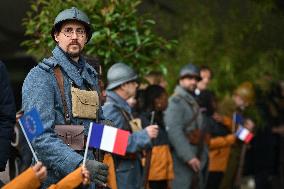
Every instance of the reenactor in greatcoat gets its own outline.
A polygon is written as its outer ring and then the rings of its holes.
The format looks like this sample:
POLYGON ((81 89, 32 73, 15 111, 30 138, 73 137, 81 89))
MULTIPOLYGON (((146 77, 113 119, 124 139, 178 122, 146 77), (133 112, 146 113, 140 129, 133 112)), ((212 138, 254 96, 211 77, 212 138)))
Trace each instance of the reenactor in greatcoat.
POLYGON ((208 156, 208 152, 206 142, 205 143, 206 134, 203 127, 203 120, 202 115, 199 110, 199 107, 194 97, 194 91, 196 88, 197 82, 201 79, 198 67, 192 64, 188 64, 180 70, 178 84, 175 89, 174 94, 170 97, 168 107, 165 113, 165 122, 166 128, 172 149, 172 152, 174 164, 174 171, 175 177, 172 183, 172 188, 175 189, 204 188, 206 183, 208 156))
MULTIPOLYGON (((22 90, 22 107, 25 113, 34 108, 38 110, 44 129, 43 133, 35 138, 31 142, 34 149, 42 163, 47 167, 48 172, 48 176, 42 185, 43 189, 58 181, 78 168, 83 162, 85 145, 90 123, 96 120, 101 121, 103 118, 98 96, 100 92, 98 82, 98 75, 94 68, 88 64, 82 54, 84 47, 91 38, 92 34, 92 28, 91 23, 87 15, 75 7, 64 10, 57 15, 51 29, 51 35, 56 45, 52 52, 52 56, 44 59, 35 67, 29 73, 25 79, 22 90)), ((95 160, 95 156, 90 148, 87 155, 86 167, 90 173, 91 183, 91 188, 95 184, 100 185, 104 184, 107 180, 108 167, 104 164, 95 160)))
POLYGON ((125 156, 121 156, 115 155, 112 156, 114 161, 116 182, 118 189, 140 189, 142 185, 142 181, 143 175, 142 176, 141 154, 142 150, 149 148, 153 145, 151 140, 158 136, 158 125, 150 125, 143 129, 133 118, 130 106, 127 102, 128 99, 135 96, 138 85, 137 78, 138 80, 138 76, 132 68, 123 63, 116 63, 108 69, 107 78, 108 82, 107 89, 107 96, 106 101, 103 107, 104 116, 113 122, 114 126, 121 129, 130 131, 131 133, 129 138, 125 156))

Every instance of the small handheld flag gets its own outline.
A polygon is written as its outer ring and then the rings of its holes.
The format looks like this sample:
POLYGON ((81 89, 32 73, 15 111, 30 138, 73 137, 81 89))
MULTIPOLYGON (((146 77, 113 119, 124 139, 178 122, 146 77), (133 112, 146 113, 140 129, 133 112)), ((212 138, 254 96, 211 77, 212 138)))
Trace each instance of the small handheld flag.
POLYGON ((87 157, 88 147, 91 147, 114 153, 121 155, 125 155, 126 150, 130 133, 127 131, 109 126, 100 124, 97 124, 92 122, 90 125, 84 155, 83 164, 85 167, 87 157))
POLYGON ((244 120, 242 115, 236 112, 234 112, 233 117, 233 132, 237 132, 236 131, 239 125, 242 125, 244 120))
POLYGON ((120 155, 125 155, 128 142, 128 140, 130 133, 127 131, 113 127, 105 125, 100 124, 92 123, 92 131, 91 133, 89 146, 92 147, 106 151, 120 155))
POLYGON ((244 121, 244 120, 243 116, 237 113, 235 115, 235 124, 240 125, 242 125, 244 121))
POLYGON ((242 141, 247 144, 250 142, 253 137, 253 135, 248 129, 241 126, 240 126, 237 132, 236 131, 236 136, 242 141))
POLYGON ((26 113, 19 119, 19 123, 29 146, 36 161, 38 161, 38 159, 32 147, 31 142, 33 139, 43 133, 44 130, 43 127, 38 111, 34 108, 32 110, 26 113))

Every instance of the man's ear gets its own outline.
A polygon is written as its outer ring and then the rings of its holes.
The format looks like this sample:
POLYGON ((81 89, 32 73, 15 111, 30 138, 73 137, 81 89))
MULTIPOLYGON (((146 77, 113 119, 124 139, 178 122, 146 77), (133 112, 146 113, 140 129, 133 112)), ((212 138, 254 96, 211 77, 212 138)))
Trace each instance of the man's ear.
POLYGON ((54 38, 57 43, 58 43, 59 39, 58 40, 59 32, 54 32, 54 38))

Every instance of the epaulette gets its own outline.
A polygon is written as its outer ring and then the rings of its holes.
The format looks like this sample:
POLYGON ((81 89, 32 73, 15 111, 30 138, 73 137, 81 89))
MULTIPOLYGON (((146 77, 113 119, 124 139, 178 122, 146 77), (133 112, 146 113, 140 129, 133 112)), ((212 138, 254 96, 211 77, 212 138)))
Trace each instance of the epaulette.
POLYGON ((38 65, 40 68, 46 71, 49 71, 54 69, 54 66, 55 68, 57 64, 58 64, 55 58, 54 57, 50 57, 48 58, 46 60, 46 58, 41 61, 38 65))

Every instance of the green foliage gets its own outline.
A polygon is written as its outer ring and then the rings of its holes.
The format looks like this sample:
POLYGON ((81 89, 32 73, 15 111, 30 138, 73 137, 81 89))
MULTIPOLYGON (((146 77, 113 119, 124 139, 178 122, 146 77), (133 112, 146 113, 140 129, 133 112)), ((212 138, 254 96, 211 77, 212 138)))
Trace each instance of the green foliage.
POLYGON ((192 0, 166 1, 156 1, 144 0, 141 5, 139 0, 82 0, 78 1, 68 0, 38 0, 31 3, 31 8, 24 22, 26 33, 30 38, 23 43, 28 48, 30 53, 38 58, 48 55, 54 44, 49 34, 54 18, 62 9, 76 6, 84 11, 90 16, 95 32, 85 52, 89 55, 98 56, 107 68, 115 62, 122 61, 130 64, 143 74, 153 69, 162 71, 167 74, 167 79, 172 89, 176 83, 177 73, 182 66, 189 62, 200 65, 207 65, 213 69, 214 77, 211 87, 219 97, 230 95, 234 88, 244 81, 250 81, 265 88, 268 78, 274 80, 284 78, 281 73, 284 69, 284 20, 283 11, 274 0, 257 1, 253 0, 244 1, 234 0, 218 0, 214 1, 206 0, 196 1, 192 0), (179 42, 177 47, 172 41, 168 42, 164 38, 176 38, 179 42), (159 37, 154 32, 158 33, 165 37, 159 37), (174 46, 174 51, 167 51, 174 46), (146 11, 149 15, 140 14, 146 11))
POLYGON ((274 0, 255 1, 255 0, 242 1, 236 0, 215 0, 217 1, 203 0, 198 1, 190 0, 179 0, 175 6, 174 11, 170 12, 161 5, 156 5, 155 8, 150 8, 155 14, 158 25, 167 26, 163 29, 169 32, 171 27, 172 34, 178 37, 179 44, 174 54, 170 54, 165 60, 169 61, 168 67, 169 73, 168 77, 171 86, 175 86, 176 76, 181 66, 189 62, 200 65, 206 65, 212 68, 214 73, 214 78, 211 86, 218 96, 225 96, 232 92, 234 88, 244 81, 251 81, 255 84, 262 83, 266 80, 267 76, 273 79, 283 79, 284 63, 284 23, 283 8, 279 7, 274 0), (170 20, 167 15, 172 15, 170 20))
POLYGON ((38 0, 36 1, 31 1, 31 8, 23 22, 26 29, 25 34, 30 37, 21 44, 28 48, 28 53, 39 59, 45 56, 49 55, 55 44, 51 38, 50 33, 54 19, 58 13, 64 9, 74 6, 85 12, 90 18, 94 32, 92 37, 89 43, 86 47, 85 52, 88 55, 95 56, 99 58, 107 68, 116 62, 121 61, 130 64, 136 69, 142 73, 146 73, 153 69, 158 69, 164 71, 166 67, 160 64, 158 58, 161 53, 172 48, 173 42, 168 42, 163 38, 158 36, 151 30, 156 23, 145 15, 137 15, 137 7, 141 2, 138 0, 82 0, 78 1, 70 0, 38 0))

